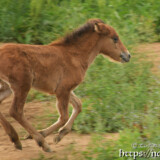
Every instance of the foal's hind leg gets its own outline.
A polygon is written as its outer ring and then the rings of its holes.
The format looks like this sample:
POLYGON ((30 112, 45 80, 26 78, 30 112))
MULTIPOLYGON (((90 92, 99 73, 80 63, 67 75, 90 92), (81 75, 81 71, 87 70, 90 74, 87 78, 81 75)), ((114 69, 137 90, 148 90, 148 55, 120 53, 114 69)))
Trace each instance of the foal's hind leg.
POLYGON ((45 141, 43 136, 35 130, 35 128, 30 124, 28 122, 24 116, 23 109, 26 97, 27 97, 28 92, 30 88, 30 84, 28 83, 24 84, 18 83, 18 85, 11 85, 12 88, 14 93, 14 98, 11 109, 10 110, 10 115, 18 121, 28 132, 35 140, 39 146, 43 148, 44 151, 49 152, 51 151, 49 146, 45 141))
POLYGON ((16 148, 22 150, 22 146, 17 133, 10 123, 7 121, 1 113, 0 111, 0 121, 3 127, 10 138, 10 140, 14 143, 16 148))
POLYGON ((57 135, 55 138, 55 143, 58 143, 64 136, 70 132, 75 119, 76 119, 76 118, 81 111, 81 105, 82 107, 81 102, 78 98, 77 98, 75 94, 72 92, 70 95, 70 101, 68 101, 72 104, 73 108, 72 114, 68 121, 67 122, 59 131, 58 137, 57 135))

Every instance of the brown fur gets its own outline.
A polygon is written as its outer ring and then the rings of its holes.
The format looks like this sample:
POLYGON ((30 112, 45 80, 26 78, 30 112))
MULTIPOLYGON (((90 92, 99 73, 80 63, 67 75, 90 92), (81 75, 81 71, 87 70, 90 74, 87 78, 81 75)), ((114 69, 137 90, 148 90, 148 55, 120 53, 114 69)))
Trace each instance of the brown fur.
MULTIPOLYGON (((120 40, 117 33, 112 27, 107 25, 101 19, 92 19, 78 29, 63 38, 53 42, 48 45, 37 45, 15 44, 7 44, 0 48, 0 78, 9 84, 14 94, 14 97, 12 105, 10 109, 10 115, 16 119, 28 132, 31 135, 27 138, 34 138, 38 144, 42 147, 44 151, 50 151, 50 149, 44 138, 55 130, 61 127, 58 135, 55 139, 56 144, 70 131, 75 119, 81 111, 81 102, 72 91, 83 81, 86 71, 97 55, 101 53, 119 62, 129 61, 129 53, 120 40), (31 87, 50 94, 55 94, 57 98, 57 106, 60 116, 57 122, 42 131, 38 132, 32 127, 24 117, 23 110, 27 95, 31 87), (68 105, 69 101, 73 107, 73 112, 70 118, 68 112, 68 105), (114 42, 114 37, 118 37, 118 42, 114 42)), ((12 139, 18 134, 16 132, 11 125, 8 125, 8 123, 0 113, 1 122, 7 133, 12 139)), ((19 138, 15 138, 14 144, 20 144, 19 138)))

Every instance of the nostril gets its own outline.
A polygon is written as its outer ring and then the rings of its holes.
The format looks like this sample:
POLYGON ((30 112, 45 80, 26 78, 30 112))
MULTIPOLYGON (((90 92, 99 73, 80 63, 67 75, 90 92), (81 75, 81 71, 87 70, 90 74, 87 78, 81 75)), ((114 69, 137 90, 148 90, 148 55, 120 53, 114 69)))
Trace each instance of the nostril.
POLYGON ((132 56, 128 53, 124 52, 120 54, 121 59, 125 62, 129 62, 129 61, 131 57, 132 56))
POLYGON ((123 54, 120 54, 120 57, 123 58, 124 57, 123 54))

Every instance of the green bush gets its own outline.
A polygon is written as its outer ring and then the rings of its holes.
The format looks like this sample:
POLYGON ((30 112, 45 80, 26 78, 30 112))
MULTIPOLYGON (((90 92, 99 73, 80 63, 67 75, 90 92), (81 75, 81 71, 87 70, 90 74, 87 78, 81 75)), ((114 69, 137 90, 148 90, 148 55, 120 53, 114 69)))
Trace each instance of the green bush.
POLYGON ((160 16, 159 16, 155 19, 154 23, 155 27, 155 33, 156 33, 158 37, 158 41, 160 41, 160 16))
POLYGON ((57 0, 53 1, 49 0, 8 0, 0 0, 0 41, 9 42, 13 41, 23 43, 29 43, 44 44, 48 43, 62 35, 66 32, 82 24, 89 18, 100 18, 109 24, 113 25, 118 31, 127 44, 132 44, 136 42, 141 42, 154 41, 158 39, 154 31, 153 22, 155 21, 155 17, 159 17, 160 2, 155 0, 133 0, 125 1, 117 0, 113 1, 109 0, 81 0, 83 1, 75 0, 57 0))

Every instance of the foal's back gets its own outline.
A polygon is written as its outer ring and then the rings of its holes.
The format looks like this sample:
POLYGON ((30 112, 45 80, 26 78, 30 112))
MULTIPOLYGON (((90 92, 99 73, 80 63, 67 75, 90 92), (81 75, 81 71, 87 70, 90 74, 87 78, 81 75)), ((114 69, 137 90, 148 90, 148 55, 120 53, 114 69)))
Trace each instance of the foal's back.
POLYGON ((55 90, 57 84, 61 76, 62 71, 64 65, 63 54, 60 50, 53 46, 45 45, 35 45, 15 44, 7 44, 0 48, 0 55, 1 59, 0 64, 0 77, 4 80, 9 82, 11 81, 15 81, 19 78, 23 79, 23 77, 25 82, 26 77, 30 77, 31 81, 31 85, 35 88, 51 94, 53 94, 55 90))

